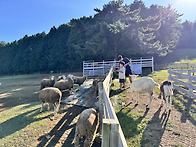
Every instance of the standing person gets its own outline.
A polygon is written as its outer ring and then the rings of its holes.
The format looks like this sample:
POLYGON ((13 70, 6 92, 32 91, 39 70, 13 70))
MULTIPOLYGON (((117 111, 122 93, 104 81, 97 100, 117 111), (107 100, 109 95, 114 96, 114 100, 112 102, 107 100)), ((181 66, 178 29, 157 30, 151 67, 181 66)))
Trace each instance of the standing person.
POLYGON ((130 64, 130 60, 126 57, 123 58, 122 55, 120 55, 118 56, 120 63, 124 63, 125 69, 125 84, 126 82, 126 78, 129 77, 130 84, 131 82, 132 84, 132 80, 130 75, 132 74, 130 64))
POLYGON ((125 72, 124 63, 120 63, 120 66, 118 70, 116 71, 119 72, 119 80, 120 86, 120 90, 122 90, 122 85, 123 85, 125 89, 125 72))

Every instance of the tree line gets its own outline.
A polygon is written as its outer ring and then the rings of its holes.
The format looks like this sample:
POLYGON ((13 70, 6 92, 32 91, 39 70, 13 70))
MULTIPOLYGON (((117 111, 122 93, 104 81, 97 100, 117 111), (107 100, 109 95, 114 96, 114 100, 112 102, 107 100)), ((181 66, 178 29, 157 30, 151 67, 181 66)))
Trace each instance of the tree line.
POLYGON ((104 5, 102 9, 94 8, 96 13, 94 16, 86 17, 85 16, 79 19, 73 19, 68 23, 60 25, 58 28, 54 27, 51 28, 48 34, 44 32, 29 36, 26 35, 19 40, 10 43, 0 42, 0 74, 19 74, 54 71, 54 72, 81 71, 82 67, 82 61, 91 60, 110 60, 116 59, 117 55, 120 54, 130 57, 138 57, 153 54, 159 56, 164 56, 171 52, 175 47, 184 48, 196 48, 196 42, 192 41, 196 34, 196 23, 188 22, 188 21, 181 23, 180 19, 181 15, 176 12, 170 5, 166 7, 155 5, 151 5, 150 7, 146 7, 142 1, 136 0, 132 3, 128 5, 124 5, 123 0, 118 0, 116 1, 112 1, 104 5))

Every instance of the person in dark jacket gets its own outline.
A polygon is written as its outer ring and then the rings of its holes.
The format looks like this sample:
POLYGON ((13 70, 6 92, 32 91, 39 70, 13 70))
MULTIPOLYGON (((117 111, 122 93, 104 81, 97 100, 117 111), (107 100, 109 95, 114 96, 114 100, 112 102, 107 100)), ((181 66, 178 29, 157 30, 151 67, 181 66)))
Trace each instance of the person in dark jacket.
POLYGON ((126 83, 126 78, 129 77, 130 84, 131 82, 132 84, 132 80, 130 75, 132 74, 132 73, 130 65, 130 60, 126 57, 122 57, 122 55, 120 55, 118 56, 120 64, 123 63, 125 68, 125 78, 126 76, 125 81, 126 83))

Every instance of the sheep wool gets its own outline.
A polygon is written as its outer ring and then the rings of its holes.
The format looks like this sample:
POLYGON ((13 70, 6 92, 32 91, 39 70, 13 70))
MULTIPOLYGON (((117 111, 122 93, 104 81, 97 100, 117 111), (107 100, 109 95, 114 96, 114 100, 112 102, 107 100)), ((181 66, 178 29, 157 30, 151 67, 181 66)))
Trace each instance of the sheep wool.
POLYGON ((63 90, 71 89, 73 87, 74 83, 73 79, 71 78, 73 77, 68 76, 66 80, 62 80, 58 81, 54 84, 54 88, 55 87, 62 91, 63 90))
MULTIPOLYGON (((54 106, 54 115, 55 115, 59 108, 61 99, 62 98, 62 94, 60 90, 57 88, 52 87, 48 87, 43 89, 42 89, 39 94, 40 101, 42 102, 42 106, 40 110, 40 112, 42 112, 44 103, 53 104, 54 106)), ((48 111, 49 109, 49 104, 48 106, 48 111)))
POLYGON ((78 84, 79 86, 82 85, 87 78, 86 76, 80 77, 78 77, 74 76, 74 84, 78 84))
POLYGON ((49 79, 43 79, 41 82, 41 86, 40 90, 42 90, 44 88, 49 87, 53 87, 55 82, 54 76, 50 76, 52 77, 49 79))
POLYGON ((76 128, 74 140, 75 147, 79 147, 79 140, 81 137, 85 137, 84 146, 85 147, 91 147, 93 143, 98 127, 99 123, 99 119, 98 114, 95 109, 92 108, 84 110, 82 113, 81 113, 77 123, 76 128))

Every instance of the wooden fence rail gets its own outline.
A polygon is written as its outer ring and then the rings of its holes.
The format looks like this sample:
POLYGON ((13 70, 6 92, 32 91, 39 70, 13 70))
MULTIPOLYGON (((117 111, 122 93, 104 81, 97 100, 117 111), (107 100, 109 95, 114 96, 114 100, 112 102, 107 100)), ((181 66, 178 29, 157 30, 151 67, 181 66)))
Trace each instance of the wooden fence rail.
POLYGON ((182 92, 183 93, 184 93, 192 98, 196 98, 196 78, 195 74, 196 70, 192 69, 193 70, 175 70, 175 71, 170 68, 168 71, 169 75, 169 80, 173 81, 174 83, 173 85, 175 89, 182 92))
POLYGON ((105 79, 103 83, 99 83, 99 105, 100 121, 101 127, 100 127, 102 134, 102 147, 127 147, 127 144, 123 133, 119 122, 115 112, 109 98, 110 86, 111 86, 113 74, 114 66, 113 66, 105 79))

